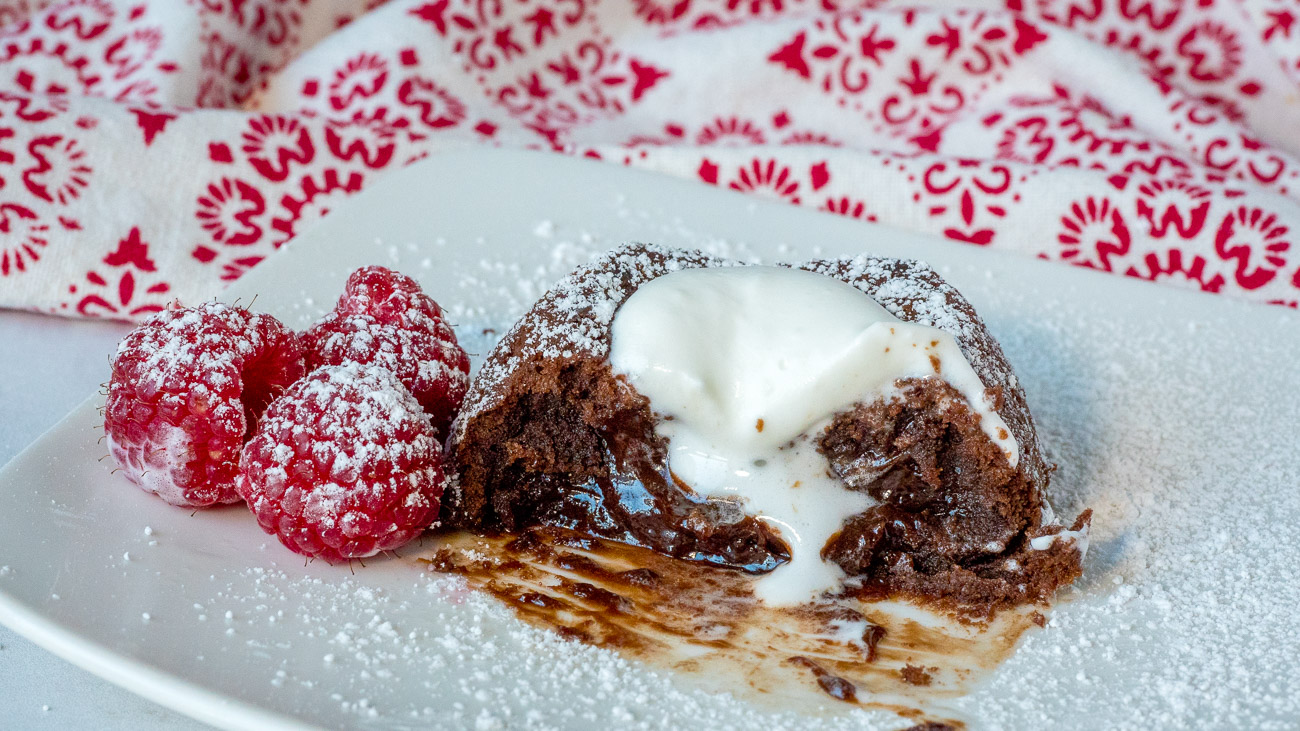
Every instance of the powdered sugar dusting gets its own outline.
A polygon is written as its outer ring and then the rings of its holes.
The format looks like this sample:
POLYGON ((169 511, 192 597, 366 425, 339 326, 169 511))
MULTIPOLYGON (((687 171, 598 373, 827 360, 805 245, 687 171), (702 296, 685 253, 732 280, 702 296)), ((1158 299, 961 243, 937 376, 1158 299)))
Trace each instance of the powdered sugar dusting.
MULTIPOLYGON (((336 414, 336 418, 322 421, 323 431, 312 435, 312 455, 318 463, 332 465, 331 476, 350 482, 356 479, 361 466, 382 463, 400 464, 421 459, 428 444, 398 440, 392 425, 423 419, 423 411, 408 391, 401 386, 387 369, 377 366, 348 363, 340 366, 325 367, 303 382, 296 395, 326 406, 336 414), (366 398, 355 401, 339 398, 340 387, 360 390, 366 398)), ((281 430, 304 434, 306 430, 280 411, 271 411, 265 420, 262 431, 274 434, 281 430)), ((346 492, 338 484, 327 484, 319 487, 308 499, 333 505, 346 492)), ((284 444, 277 444, 271 452, 282 469, 295 453, 284 444)))
MULTIPOLYGON (((953 700, 979 728, 1293 728, 1300 713, 1300 676, 1293 672, 1300 587, 1294 576, 1300 542, 1300 462, 1295 461, 1295 415, 1300 409, 1293 365, 1300 357, 1300 317, 1222 300, 1185 310, 1156 295, 1082 276, 1059 277, 981 252, 979 263, 939 269, 976 299, 1030 397, 1048 460, 1058 464, 1050 494, 1063 513, 1096 508, 1083 576, 1056 607, 1045 631, 1032 631, 1013 657, 970 696, 953 700), (986 275, 1003 266, 1016 281, 985 287, 986 275)), ((896 729, 908 724, 895 717, 859 713, 827 718, 764 713, 737 699, 691 689, 615 655, 527 627, 491 599, 467 591, 460 579, 423 573, 414 562, 375 560, 356 572, 291 560, 249 529, 239 566, 192 556, 205 573, 184 587, 202 603, 189 611, 160 611, 161 596, 147 590, 120 597, 122 617, 132 621, 149 611, 151 637, 183 631, 196 645, 175 671, 198 674, 216 687, 235 661, 245 675, 236 687, 252 703, 299 709, 307 722, 322 726, 651 729, 688 728, 896 729)), ((449 285, 438 291, 467 348, 481 356, 546 288, 596 251, 618 242, 598 235, 582 237, 557 222, 550 237, 480 264, 475 253, 447 263, 449 285)), ((202 521, 227 521, 223 531, 247 522, 232 511, 189 517, 188 512, 168 510, 146 517, 161 545, 146 550, 142 515, 120 521, 121 545, 74 562, 153 586, 165 555, 202 521)), ((730 257, 745 247, 679 231, 668 215, 621 211, 650 234, 730 257)), ((8 585, 33 572, 8 559, 0 577, 8 585)), ((815 255, 810 240, 778 257, 798 261, 815 255)), ((60 609, 72 608, 75 585, 60 585, 60 609)), ((303 323, 321 313, 318 305, 303 314, 303 323)))
MULTIPOLYGON (((1241 338, 1239 323, 1256 311, 1224 301, 1219 319, 1181 324, 1162 311, 1147 315, 1170 325, 1159 338, 1151 318, 1126 318, 1085 291, 1032 291, 1032 283, 982 292, 996 318, 990 322, 1021 373, 989 374, 993 353, 966 353, 988 385, 1023 386, 1032 396, 1046 458, 1059 465, 1050 492, 1066 513, 1096 508, 1083 578, 1065 593, 1045 632, 1035 633, 982 689, 956 703, 984 728, 1025 728, 1077 723, 1081 711, 1097 724, 1117 728, 1182 725, 1287 728, 1300 713, 1300 682, 1293 674, 1272 672, 1293 662, 1284 655, 1300 641, 1291 611, 1300 604, 1300 586, 1291 575, 1300 539, 1300 494, 1286 486, 1300 484, 1300 464, 1291 458, 1296 402, 1291 376, 1269 364, 1292 361, 1300 334, 1300 321, 1276 313, 1270 325, 1292 336, 1251 341, 1252 362, 1199 355, 1203 349, 1230 352, 1241 338), (1253 427, 1226 430, 1207 414, 1234 415, 1253 427), (1244 489, 1224 490, 1224 475, 1244 489)), ((964 343, 971 339, 967 323, 949 318, 938 296, 920 297, 902 280, 885 286, 881 303, 897 315, 895 301, 910 300, 918 320, 946 329, 964 343)), ((867 258, 857 257, 852 266, 867 272, 867 258)), ((982 268, 966 277, 974 282, 989 273, 982 268)), ((513 318, 508 309, 497 322, 513 318)))
POLYGON ((441 447, 420 404, 390 371, 377 365, 350 362, 316 369, 267 409, 256 436, 245 446, 236 485, 264 529, 274 533, 294 551, 330 559, 364 557, 405 544, 434 521, 444 481, 441 466, 441 447))
POLYGON ((454 330, 445 320, 441 307, 423 292, 415 281, 403 274, 378 266, 357 268, 350 276, 335 308, 310 327, 302 336, 308 367, 352 361, 380 365, 396 375, 430 415, 439 433, 445 433, 468 387, 469 359, 458 344, 454 330))
MULTIPOLYGON (((731 697, 677 686, 672 678, 607 651, 560 638, 555 633, 521 624, 495 599, 467 588, 462 578, 428 573, 406 564, 378 568, 407 570, 409 579, 388 590, 369 586, 363 573, 328 580, 300 575, 296 570, 246 568, 215 587, 215 601, 193 609, 193 616, 221 616, 230 643, 266 657, 253 672, 266 686, 290 697, 315 697, 322 686, 329 690, 331 726, 349 726, 377 723, 390 727, 491 728, 510 729, 613 728, 639 730, 682 728, 732 728, 741 725, 778 731, 806 729, 810 719, 799 712, 771 713, 731 697), (289 663, 274 648, 286 640, 319 648, 318 655, 289 663)), ((893 714, 839 709, 840 715, 819 719, 818 727, 838 731, 896 728, 893 714)))
POLYGON ((233 490, 233 474, 242 442, 266 397, 302 374, 302 364, 296 337, 273 318, 211 301, 195 308, 163 310, 126 336, 120 343, 114 356, 105 411, 105 427, 112 457, 134 483, 172 504, 199 507, 239 501, 233 490))
POLYGON ((1223 302, 1213 320, 1178 321, 1176 311, 1164 310, 1130 318, 1087 315, 1083 292, 1067 292, 1063 302, 1048 294, 1023 299, 1004 294, 1004 311, 1019 310, 1021 319, 999 323, 1028 390, 1038 395, 1037 420, 1050 458, 1062 466, 1053 479, 1054 496, 1061 508, 1096 507, 1084 575, 1065 595, 1046 632, 1032 637, 991 683, 985 695, 961 701, 990 726, 1045 726, 1062 717, 1060 704, 1042 698, 1059 692, 1093 715, 1091 725, 1128 728, 1292 728, 1300 713, 1300 682, 1291 669, 1300 635, 1294 620, 1300 587, 1293 577, 1299 547, 1300 465, 1294 458, 1294 373, 1269 365, 1293 360, 1300 324, 1294 317, 1263 323, 1261 310, 1223 302), (1287 331, 1289 336, 1260 340, 1247 322, 1287 331), (1225 419, 1250 426, 1224 429, 1225 419), (1024 678, 1045 679, 1044 685, 1023 683, 1024 678))

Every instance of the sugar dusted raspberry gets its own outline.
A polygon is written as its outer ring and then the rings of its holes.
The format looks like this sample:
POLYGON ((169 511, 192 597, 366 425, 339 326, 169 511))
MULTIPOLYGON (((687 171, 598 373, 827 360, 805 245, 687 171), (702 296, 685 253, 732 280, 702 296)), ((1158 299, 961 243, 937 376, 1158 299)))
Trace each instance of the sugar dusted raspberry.
POLYGON ((455 334, 444 319, 442 310, 422 289, 414 279, 382 266, 372 265, 357 269, 349 277, 335 310, 342 314, 367 314, 383 324, 410 327, 427 327, 438 336, 455 342, 455 334))
POLYGON ((442 468, 441 444, 420 405, 392 373, 381 367, 356 362, 317 368, 268 407, 254 436, 244 447, 236 487, 266 532, 276 535, 291 551, 333 562, 364 557, 399 547, 418 535, 435 520, 446 480, 442 468))
POLYGON ((196 307, 166 309, 127 335, 114 355, 105 411, 105 428, 111 454, 129 480, 175 506, 200 507, 239 501, 233 483, 241 448, 267 403, 303 374, 302 352, 295 334, 273 318, 215 302, 196 307))
POLYGON ((469 360, 436 302, 423 293, 415 280, 380 266, 369 266, 353 271, 335 309, 310 328, 303 336, 308 368, 352 362, 369 363, 389 369, 411 392, 429 415, 438 433, 443 436, 460 406, 468 387, 469 360))

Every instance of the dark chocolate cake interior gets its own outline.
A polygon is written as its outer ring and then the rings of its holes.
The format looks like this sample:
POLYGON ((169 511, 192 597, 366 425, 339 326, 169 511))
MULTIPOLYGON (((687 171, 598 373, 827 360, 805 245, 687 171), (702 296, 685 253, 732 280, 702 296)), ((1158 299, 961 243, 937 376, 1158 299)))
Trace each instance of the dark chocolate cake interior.
MULTIPOLYGON (((683 267, 731 265, 699 254, 633 244, 616 250, 571 275, 536 304, 487 359, 456 425, 448 448, 458 479, 444 500, 443 524, 480 532, 520 533, 534 526, 556 526, 651 549, 675 557, 755 573, 770 571, 790 558, 784 542, 736 501, 702 498, 671 474, 651 404, 609 366, 609 324, 621 303, 645 281, 683 267)), ((857 286, 902 320, 940 327, 952 334, 996 401, 995 407, 1020 445, 1016 468, 980 428, 979 418, 957 391, 936 376, 898 382, 896 398, 861 404, 835 416, 826 431, 812 436, 845 488, 867 492, 879 503, 851 519, 823 550, 823 558, 839 565, 850 578, 847 589, 868 596, 906 595, 981 611, 1045 599, 1080 573, 1081 532, 1048 539, 1064 529, 1046 516, 1044 492, 1049 474, 1020 388, 1001 351, 967 302, 930 269, 914 262, 863 257, 802 265, 857 286)), ((1090 519, 1085 512, 1071 529, 1080 532, 1090 519)))

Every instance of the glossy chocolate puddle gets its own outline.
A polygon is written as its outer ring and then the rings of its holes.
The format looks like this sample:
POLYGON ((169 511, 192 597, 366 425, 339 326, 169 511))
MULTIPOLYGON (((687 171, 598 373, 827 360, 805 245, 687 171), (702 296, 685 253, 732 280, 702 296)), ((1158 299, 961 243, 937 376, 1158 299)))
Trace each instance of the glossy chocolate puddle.
POLYGON ((856 706, 892 711, 912 721, 966 726, 945 701, 965 694, 983 676, 1010 656, 1023 633, 1044 617, 1032 608, 1004 612, 986 625, 970 625, 906 603, 845 600, 840 603, 784 608, 766 608, 752 597, 753 576, 664 557, 652 551, 544 527, 521 536, 486 537, 465 533, 438 536, 433 558, 420 559, 435 570, 464 576, 472 588, 484 590, 510 606, 523 620, 593 645, 606 647, 672 673, 681 680, 712 692, 725 692, 775 710, 793 710, 820 715, 856 706))

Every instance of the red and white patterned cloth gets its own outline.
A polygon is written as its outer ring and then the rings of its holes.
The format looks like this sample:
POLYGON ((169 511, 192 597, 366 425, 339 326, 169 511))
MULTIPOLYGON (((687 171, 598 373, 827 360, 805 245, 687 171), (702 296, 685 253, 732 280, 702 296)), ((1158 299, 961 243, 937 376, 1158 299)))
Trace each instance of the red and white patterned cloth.
POLYGON ((0 305, 80 316, 139 318, 175 298, 190 302, 209 297, 341 200, 391 169, 442 149, 477 144, 542 147, 660 171, 844 215, 927 231, 959 241, 1294 307, 1300 298, 1300 3, 1295 0, 965 0, 924 7, 884 0, 179 0, 0 0, 0 305))

